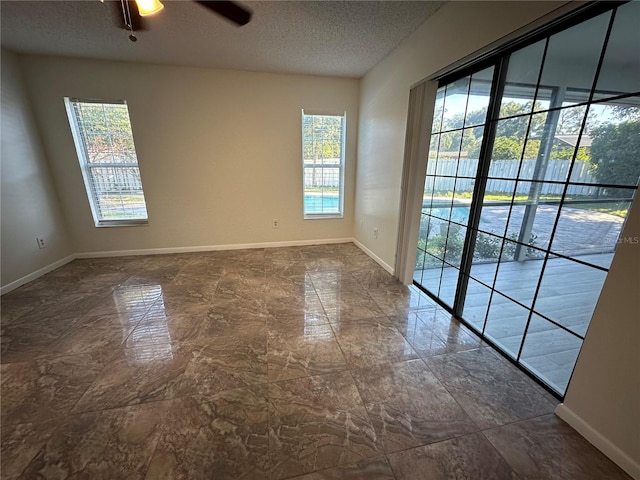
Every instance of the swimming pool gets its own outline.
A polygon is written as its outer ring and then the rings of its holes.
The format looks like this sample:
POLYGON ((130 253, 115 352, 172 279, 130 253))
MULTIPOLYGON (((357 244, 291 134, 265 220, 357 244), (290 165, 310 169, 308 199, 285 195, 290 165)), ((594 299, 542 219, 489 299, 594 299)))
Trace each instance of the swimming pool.
POLYGON ((339 196, 335 195, 328 195, 306 194, 304 196, 304 210, 306 214, 335 214, 340 213, 339 196))
POLYGON ((423 214, 429 215, 445 220, 449 220, 464 225, 468 223, 470 207, 466 206, 455 206, 451 207, 424 208, 422 209, 423 214))

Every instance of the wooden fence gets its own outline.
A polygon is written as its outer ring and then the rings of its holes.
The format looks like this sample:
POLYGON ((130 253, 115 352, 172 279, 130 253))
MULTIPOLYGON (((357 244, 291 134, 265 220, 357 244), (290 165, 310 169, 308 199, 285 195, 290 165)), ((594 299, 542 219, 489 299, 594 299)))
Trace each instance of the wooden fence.
MULTIPOLYGON (((533 177, 536 160, 532 159, 520 162, 513 160, 498 160, 491 163, 486 191, 488 193, 513 193, 517 177, 519 177, 516 190, 516 194, 527 194, 531 185, 530 181, 533 177)), ((428 168, 427 173, 436 175, 433 191, 440 192, 457 191, 472 190, 475 179, 478 159, 459 159, 438 159, 435 171, 428 168)), ((552 181, 566 181, 571 163, 571 160, 550 160, 544 178, 545 182, 552 181)), ((589 171, 589 163, 585 161, 576 161, 569 182, 593 184, 597 181, 589 171)), ((597 193, 598 187, 594 185, 570 185, 567 191, 568 195, 578 195, 591 196, 597 193)), ((562 195, 564 184, 543 183, 541 194, 546 195, 562 195)))

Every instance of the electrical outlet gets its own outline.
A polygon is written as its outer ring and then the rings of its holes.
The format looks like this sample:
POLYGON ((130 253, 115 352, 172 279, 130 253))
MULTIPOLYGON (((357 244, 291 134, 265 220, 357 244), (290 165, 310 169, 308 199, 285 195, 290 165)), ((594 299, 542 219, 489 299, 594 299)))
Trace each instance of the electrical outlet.
POLYGON ((46 248, 46 245, 44 237, 36 237, 36 239, 39 249, 43 249, 46 248))
POLYGON ((374 239, 377 239, 378 237, 378 227, 374 227, 373 230, 373 235, 374 239))
POLYGON ((272 228, 277 229, 279 228, 279 219, 275 218, 273 219, 272 220, 272 228))

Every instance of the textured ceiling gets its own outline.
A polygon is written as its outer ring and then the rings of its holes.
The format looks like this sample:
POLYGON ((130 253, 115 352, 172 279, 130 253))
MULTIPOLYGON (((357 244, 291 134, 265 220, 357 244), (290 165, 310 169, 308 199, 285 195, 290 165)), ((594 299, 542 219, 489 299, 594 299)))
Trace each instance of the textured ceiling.
POLYGON ((33 1, 0 0, 2 46, 16 52, 60 55, 78 57, 259 71, 361 77, 438 9, 445 2, 425 1, 284 1, 240 2, 253 11, 252 21, 241 28, 190 1, 164 1, 165 9, 148 20, 149 30, 136 33, 138 40, 135 44, 128 40, 126 31, 116 28, 112 7, 97 0, 77 1, 33 1))

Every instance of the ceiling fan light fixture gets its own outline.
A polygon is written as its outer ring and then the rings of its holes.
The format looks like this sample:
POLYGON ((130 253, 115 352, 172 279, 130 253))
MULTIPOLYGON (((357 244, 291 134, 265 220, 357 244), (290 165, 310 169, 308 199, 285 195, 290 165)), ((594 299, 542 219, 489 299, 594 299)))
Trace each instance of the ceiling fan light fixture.
POLYGON ((158 12, 164 8, 164 5, 158 0, 135 0, 137 5, 140 16, 147 16, 152 15, 158 12))

